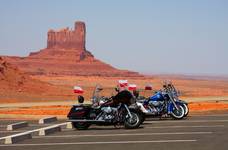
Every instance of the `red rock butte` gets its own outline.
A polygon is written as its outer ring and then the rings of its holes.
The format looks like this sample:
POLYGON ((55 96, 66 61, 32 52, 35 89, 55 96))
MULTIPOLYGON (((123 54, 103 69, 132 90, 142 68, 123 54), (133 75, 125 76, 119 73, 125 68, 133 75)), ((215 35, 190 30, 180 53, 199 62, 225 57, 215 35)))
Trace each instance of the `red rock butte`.
POLYGON ((141 75, 136 72, 129 71, 125 70, 120 70, 115 68, 110 65, 103 62, 95 58, 90 52, 86 50, 86 27, 84 22, 78 21, 75 24, 74 30, 70 30, 69 28, 65 28, 57 31, 53 30, 49 30, 47 34, 47 48, 41 50, 37 52, 31 52, 28 57, 7 56, 3 56, 6 60, 28 74, 33 75, 73 75, 92 76, 90 75, 99 76, 115 76, 136 77, 141 75))
POLYGON ((60 31, 49 30, 48 33, 48 38, 47 47, 48 49, 55 48, 56 48, 75 49, 80 51, 84 51, 86 48, 85 49, 86 30, 85 23, 83 22, 78 22, 80 21, 76 22, 75 21, 75 25, 74 30, 69 30, 69 28, 65 28, 60 30, 60 31))

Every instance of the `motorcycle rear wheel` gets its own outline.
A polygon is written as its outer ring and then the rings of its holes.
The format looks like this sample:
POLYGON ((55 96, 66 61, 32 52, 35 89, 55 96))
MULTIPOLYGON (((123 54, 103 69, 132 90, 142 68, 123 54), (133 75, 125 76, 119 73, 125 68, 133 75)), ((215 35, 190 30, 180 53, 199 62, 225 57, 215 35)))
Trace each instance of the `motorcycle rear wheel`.
POLYGON ((90 124, 86 122, 72 122, 73 127, 77 129, 78 130, 87 130, 91 124, 90 124))

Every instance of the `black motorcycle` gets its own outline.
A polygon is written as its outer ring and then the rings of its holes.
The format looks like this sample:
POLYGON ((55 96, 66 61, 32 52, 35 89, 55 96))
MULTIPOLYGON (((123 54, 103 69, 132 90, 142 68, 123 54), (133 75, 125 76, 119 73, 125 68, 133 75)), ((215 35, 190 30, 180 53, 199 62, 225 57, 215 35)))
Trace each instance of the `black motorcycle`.
POLYGON ((72 107, 70 111, 67 116, 69 120, 75 128, 79 130, 83 130, 88 129, 90 125, 94 124, 99 125, 113 125, 115 126, 124 125, 125 128, 130 129, 138 128, 141 124, 140 111, 138 107, 132 108, 134 107, 128 107, 133 103, 133 98, 132 94, 128 91, 123 91, 116 94, 118 95, 113 96, 108 100, 104 103, 98 106, 91 104, 82 104, 84 101, 84 97, 79 95, 78 100, 80 104, 74 105, 72 107))

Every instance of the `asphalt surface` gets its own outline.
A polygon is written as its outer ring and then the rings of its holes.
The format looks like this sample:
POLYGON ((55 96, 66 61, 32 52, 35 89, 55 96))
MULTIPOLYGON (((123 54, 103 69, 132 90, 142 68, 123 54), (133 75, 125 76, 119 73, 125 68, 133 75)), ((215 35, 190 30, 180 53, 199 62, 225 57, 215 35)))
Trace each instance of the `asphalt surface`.
MULTIPOLYGON (((0 139, 3 137, 15 134, 24 132, 33 130, 45 127, 59 123, 62 123, 63 121, 63 120, 55 122, 48 124, 38 124, 38 120, 4 120, 6 119, 2 120, 0 118, 0 139), (11 131, 6 130, 7 126, 7 125, 16 123, 20 122, 24 122, 24 121, 28 122, 28 127, 26 127, 18 129, 11 131)), ((1 139, 0 142, 1 145, 3 142, 1 139)), ((39 133, 35 133, 34 135, 35 135, 39 133)), ((0 149, 1 150, 1 147, 0 149)))
MULTIPOLYGON (((39 150, 87 150, 85 149, 96 150, 106 149, 115 150, 141 150, 145 149, 162 150, 194 150, 228 150, 228 114, 220 114, 218 115, 191 116, 183 120, 179 120, 165 119, 161 120, 157 119, 151 119, 146 121, 139 129, 127 130, 123 128, 117 129, 112 126, 91 126, 88 130, 80 131, 73 129, 64 129, 60 132, 46 136, 42 136, 34 135, 32 139, 23 141, 16 144, 8 145, 0 144, 0 150, 22 150, 26 149, 39 150)), ((3 127, 7 124, 7 120, 1 120, 0 126, 3 127)), ((32 122, 33 126, 28 127, 22 130, 28 130, 32 128, 37 128, 34 122, 32 122)), ((0 128, 0 137, 4 136, 2 130, 0 128)))

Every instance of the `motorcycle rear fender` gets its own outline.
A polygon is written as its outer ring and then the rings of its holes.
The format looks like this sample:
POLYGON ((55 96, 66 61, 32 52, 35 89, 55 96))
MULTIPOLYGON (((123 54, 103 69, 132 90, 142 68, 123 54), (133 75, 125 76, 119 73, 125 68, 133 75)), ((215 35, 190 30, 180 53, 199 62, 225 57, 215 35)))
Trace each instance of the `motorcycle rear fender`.
POLYGON ((143 113, 148 113, 148 111, 144 106, 142 103, 136 102, 138 107, 140 110, 139 111, 143 113))

